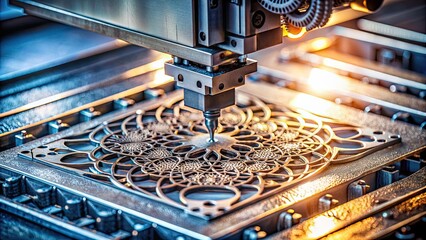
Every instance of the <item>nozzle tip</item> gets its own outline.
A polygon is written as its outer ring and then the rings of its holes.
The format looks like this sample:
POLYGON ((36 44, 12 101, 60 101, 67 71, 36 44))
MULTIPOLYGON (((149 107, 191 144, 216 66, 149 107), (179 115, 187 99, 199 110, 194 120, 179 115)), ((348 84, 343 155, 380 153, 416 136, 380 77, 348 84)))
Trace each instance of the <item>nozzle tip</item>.
POLYGON ((213 111, 208 111, 204 112, 205 122, 206 127, 209 132, 210 138, 209 142, 215 142, 214 134, 218 126, 218 120, 220 116, 220 110, 217 110, 213 111))

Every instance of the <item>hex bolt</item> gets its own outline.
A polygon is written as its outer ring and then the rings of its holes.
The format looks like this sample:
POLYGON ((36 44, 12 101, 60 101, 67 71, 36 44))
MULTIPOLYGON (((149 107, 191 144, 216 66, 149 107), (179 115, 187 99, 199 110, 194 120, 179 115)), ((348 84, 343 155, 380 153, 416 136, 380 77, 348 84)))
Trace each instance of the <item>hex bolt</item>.
POLYGON ((84 122, 92 120, 92 119, 101 115, 101 112, 96 110, 92 107, 89 108, 84 110, 83 109, 80 113, 80 120, 84 122))
POLYGON ((19 135, 15 135, 15 142, 16 146, 19 146, 24 144, 35 139, 36 139, 32 134, 27 132, 26 130, 22 130, 19 135))
POLYGON ((396 121, 397 120, 405 122, 410 123, 412 122, 412 118, 410 114, 405 112, 398 112, 394 114, 393 113, 392 120, 392 121, 396 121))
POLYGON ((359 180, 350 184, 348 188, 348 201, 349 201, 362 196, 366 194, 370 188, 370 186, 363 180, 359 180))
POLYGON ((173 57, 173 63, 176 64, 180 64, 182 61, 182 59, 178 57, 174 56, 173 57))
POLYGON ((215 72, 219 70, 219 66, 206 66, 206 70, 209 72, 215 72))
POLYGON ((290 228, 295 225, 299 223, 300 223, 302 216, 301 214, 297 213, 292 209, 290 209, 280 214, 278 218, 277 229, 277 231, 281 231, 281 230, 290 228))
POLYGON ((318 211, 321 212, 327 211, 337 206, 339 202, 336 198, 335 200, 331 194, 325 194, 325 195, 320 198, 319 197, 318 204, 318 211))
POLYGON ((145 99, 153 99, 158 98, 165 95, 165 93, 164 89, 158 88, 151 88, 144 91, 144 95, 145 99))
POLYGON ((394 217, 394 215, 392 211, 383 211, 385 212, 381 212, 383 213, 381 214, 383 218, 388 219, 393 219, 394 217))
POLYGON ((135 101, 133 99, 127 98, 122 98, 114 100, 114 109, 124 109, 135 104, 135 101))
POLYGON ((394 93, 400 92, 403 93, 407 92, 407 87, 399 85, 392 84, 389 88, 390 91, 394 93))
POLYGON ((343 105, 352 106, 353 100, 352 98, 348 97, 339 97, 335 99, 335 103, 341 105, 343 105))
POLYGON ((405 239, 403 240, 411 239, 415 239, 415 234, 412 230, 410 226, 403 226, 405 227, 401 227, 395 234, 395 237, 398 239, 405 239))
POLYGON ((238 62, 242 63, 246 63, 247 61, 247 55, 245 54, 246 55, 242 55, 238 58, 238 62))
POLYGON ((51 121, 48 125, 49 133, 52 134, 58 133, 60 131, 64 131, 62 130, 66 129, 70 127, 67 123, 64 122, 60 119, 57 120, 52 122, 51 121))
POLYGON ((263 232, 260 226, 254 226, 256 227, 251 227, 243 231, 243 240, 256 240, 265 238, 267 235, 267 234, 264 230, 263 232))
POLYGON ((373 113, 381 115, 382 111, 382 107, 378 105, 370 104, 372 105, 369 105, 366 107, 364 109, 365 112, 370 113, 370 112, 373 113))

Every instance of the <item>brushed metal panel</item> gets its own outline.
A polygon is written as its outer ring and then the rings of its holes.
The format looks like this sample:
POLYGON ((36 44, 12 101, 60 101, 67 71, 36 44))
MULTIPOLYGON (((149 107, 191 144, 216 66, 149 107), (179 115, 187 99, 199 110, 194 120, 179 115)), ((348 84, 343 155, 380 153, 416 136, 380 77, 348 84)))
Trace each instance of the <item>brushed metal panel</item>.
POLYGON ((172 55, 175 56, 204 65, 213 66, 235 60, 238 55, 229 51, 216 48, 208 48, 198 46, 194 47, 162 39, 148 34, 125 28, 106 22, 101 21, 54 7, 39 2, 28 0, 10 0, 12 4, 22 7, 27 14, 33 15, 84 29, 103 34, 110 37, 121 39, 133 44, 172 55))
POLYGON ((194 24, 195 17, 194 4, 193 0, 180 0, 178 5, 175 0, 151 0, 147 1, 129 0, 76 0, 72 1, 64 0, 36 0, 35 2, 41 3, 101 21, 109 23, 125 28, 133 30, 164 39, 189 46, 196 46, 195 34, 195 22, 194 24))

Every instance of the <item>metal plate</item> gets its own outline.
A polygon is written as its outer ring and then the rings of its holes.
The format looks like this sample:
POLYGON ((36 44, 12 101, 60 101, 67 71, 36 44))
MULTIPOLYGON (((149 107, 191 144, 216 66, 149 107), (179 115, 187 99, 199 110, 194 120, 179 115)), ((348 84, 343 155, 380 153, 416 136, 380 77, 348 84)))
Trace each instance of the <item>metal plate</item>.
MULTIPOLYGON (((82 132, 86 129, 93 128, 114 118, 123 118, 129 115, 122 112, 107 114, 91 121, 77 125, 65 131, 36 140, 22 146, 2 152, 0 156, 0 166, 38 180, 67 190, 73 193, 81 195, 90 200, 111 206, 122 211, 147 220, 159 226, 172 229, 183 234, 202 239, 214 239, 237 234, 246 227, 255 225, 262 221, 273 221, 281 211, 317 194, 323 194, 330 189, 358 179, 379 169, 383 166, 399 160, 426 146, 426 132, 408 124, 392 122, 385 117, 370 114, 351 108, 339 105, 307 95, 284 89, 279 89, 269 84, 247 82, 244 87, 239 88, 240 92, 253 95, 265 101, 277 104, 285 104, 293 108, 307 110, 318 115, 332 117, 356 125, 398 133, 402 139, 401 143, 391 146, 385 150, 377 151, 357 160, 343 164, 333 164, 307 181, 303 181, 287 189, 258 201, 250 203, 240 210, 236 210, 222 217, 209 221, 190 216, 177 208, 163 204, 145 197, 141 197, 128 191, 124 191, 109 184, 100 184, 92 179, 77 175, 81 173, 69 168, 61 167, 55 164, 42 165, 40 161, 29 161, 18 158, 17 153, 28 151, 33 148, 82 132)), ((125 111, 132 114, 138 109, 148 109, 158 106, 162 100, 145 101, 130 108, 125 111)), ((167 98, 173 98, 183 93, 178 91, 168 95, 167 98)))
POLYGON ((239 93, 238 98, 238 107, 231 107, 223 110, 216 142, 210 143, 201 112, 184 107, 181 96, 171 98, 154 107, 142 108, 123 117, 113 118, 96 127, 33 149, 22 154, 22 156, 69 169, 79 174, 112 184, 121 189, 183 209, 193 215, 206 218, 214 218, 283 190, 323 170, 332 164, 342 164, 356 160, 368 154, 401 141, 400 135, 360 127, 323 117, 298 109, 292 110, 281 105, 267 103, 249 94, 239 93))
POLYGON ((173 1, 168 0, 152 1, 137 1, 133 0, 117 1, 94 0, 88 1, 83 1, 39 0, 33 2, 38 2, 50 6, 94 19, 139 32, 192 47, 196 45, 196 39, 194 35, 195 30, 194 21, 194 2, 191 0, 180 1, 178 5, 173 1))

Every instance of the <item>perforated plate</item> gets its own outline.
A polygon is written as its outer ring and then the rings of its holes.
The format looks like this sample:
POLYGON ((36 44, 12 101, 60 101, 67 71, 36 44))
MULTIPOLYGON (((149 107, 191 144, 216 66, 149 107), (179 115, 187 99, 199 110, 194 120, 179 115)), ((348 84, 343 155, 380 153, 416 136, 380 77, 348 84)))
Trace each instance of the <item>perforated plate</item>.
POLYGON ((185 107, 180 96, 163 101, 160 106, 144 108, 110 120, 94 128, 85 130, 79 134, 61 139, 34 149, 30 152, 20 154, 24 157, 30 158, 60 167, 115 186, 121 189, 186 210, 190 214, 205 218, 214 218, 290 187, 299 182, 314 175, 333 164, 344 164, 350 161, 354 161, 370 153, 401 141, 401 136, 360 127, 315 115, 305 111, 267 103, 251 95, 239 93, 238 98, 238 105, 223 110, 217 135, 217 142, 208 143, 208 134, 201 113, 185 107))

